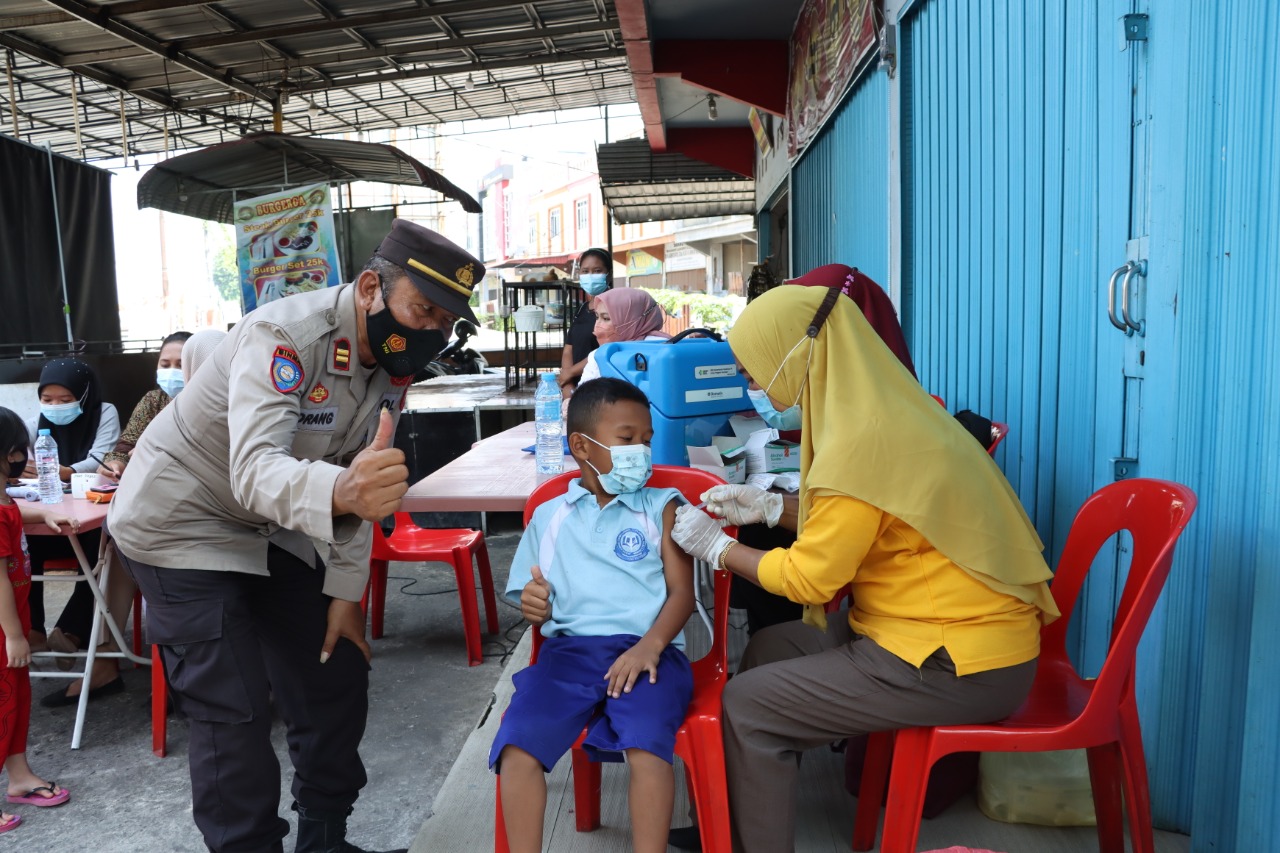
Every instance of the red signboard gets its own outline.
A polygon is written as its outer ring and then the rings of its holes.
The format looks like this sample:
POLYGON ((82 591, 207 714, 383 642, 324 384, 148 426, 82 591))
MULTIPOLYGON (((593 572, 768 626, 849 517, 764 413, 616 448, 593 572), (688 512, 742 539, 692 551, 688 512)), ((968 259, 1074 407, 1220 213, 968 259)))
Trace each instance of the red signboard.
POLYGON ((877 44, 876 23, 881 17, 881 0, 805 0, 792 35, 787 115, 790 157, 795 157, 814 137, 847 88, 857 67, 877 44))

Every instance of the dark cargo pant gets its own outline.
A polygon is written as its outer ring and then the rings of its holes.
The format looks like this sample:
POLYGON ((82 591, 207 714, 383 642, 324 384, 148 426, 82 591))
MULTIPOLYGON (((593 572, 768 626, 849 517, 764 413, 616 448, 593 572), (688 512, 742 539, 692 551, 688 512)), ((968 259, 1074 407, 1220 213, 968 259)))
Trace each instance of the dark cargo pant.
POLYGON ((175 701, 190 720, 189 756, 194 818, 209 850, 219 853, 280 852, 289 824, 279 814, 280 768, 271 740, 271 700, 286 724, 288 749, 294 769, 293 798, 305 808, 347 812, 367 780, 358 751, 367 718, 368 664, 355 644, 341 639, 327 663, 319 663, 330 599, 321 592, 325 572, 272 545, 267 558, 268 577, 233 572, 162 568, 123 558, 147 602, 150 639, 160 646, 175 701))

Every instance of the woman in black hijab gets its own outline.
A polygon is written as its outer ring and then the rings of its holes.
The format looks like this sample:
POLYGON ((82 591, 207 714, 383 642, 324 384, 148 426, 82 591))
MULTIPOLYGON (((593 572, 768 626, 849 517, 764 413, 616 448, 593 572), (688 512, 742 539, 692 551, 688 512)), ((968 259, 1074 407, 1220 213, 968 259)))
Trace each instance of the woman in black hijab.
MULTIPOLYGON (((40 429, 48 429, 57 444, 61 480, 68 483, 73 473, 90 473, 96 471, 99 464, 92 455, 102 457, 114 447, 120 435, 119 417, 114 405, 103 402, 99 379, 89 364, 73 359, 56 359, 43 366, 39 382, 40 414, 26 422, 33 446, 40 429)), ((57 651, 73 651, 86 646, 94 612, 94 601, 80 583, 58 621, 52 636, 46 638, 43 584, 34 584, 30 595, 31 629, 29 640, 33 650, 52 648, 57 651)), ((42 574, 45 561, 75 556, 68 539, 58 536, 30 537, 28 545, 33 575, 42 574)), ((97 554, 101 531, 90 531, 78 536, 86 555, 97 554)), ((33 452, 28 467, 27 476, 35 476, 33 452)), ((58 658, 58 664, 70 667, 72 659, 58 658)))
POLYGON ((594 307, 595 297, 612 286, 613 260, 606 250, 599 248, 589 248, 582 252, 578 261, 579 282, 586 296, 586 300, 574 317, 566 333, 558 382, 565 394, 571 393, 578 381, 587 358, 600 345, 594 335, 595 316, 594 307))

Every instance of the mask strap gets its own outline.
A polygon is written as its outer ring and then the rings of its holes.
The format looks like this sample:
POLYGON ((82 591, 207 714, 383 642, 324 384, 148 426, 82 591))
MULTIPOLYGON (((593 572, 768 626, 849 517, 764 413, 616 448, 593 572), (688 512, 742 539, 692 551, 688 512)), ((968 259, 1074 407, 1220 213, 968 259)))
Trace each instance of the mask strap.
POLYGON ((769 383, 769 388, 774 383, 792 354, 807 340, 810 345, 806 360, 806 366, 802 382, 792 406, 797 406, 803 395, 803 391, 806 384, 812 359, 813 349, 817 336, 833 309, 836 302, 842 291, 838 288, 828 288, 827 292, 819 306, 805 332, 805 337, 796 343, 784 358, 769 383))

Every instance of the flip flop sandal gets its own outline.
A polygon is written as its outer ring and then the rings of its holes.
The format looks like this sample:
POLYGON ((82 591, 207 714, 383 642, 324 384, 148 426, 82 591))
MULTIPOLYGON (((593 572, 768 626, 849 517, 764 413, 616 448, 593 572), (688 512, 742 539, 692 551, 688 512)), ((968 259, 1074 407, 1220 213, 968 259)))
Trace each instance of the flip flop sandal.
POLYGON ((6 799, 8 803, 30 805, 38 807, 50 807, 59 805, 66 802, 70 796, 69 790, 61 787, 55 794, 54 789, 56 782, 51 782, 50 785, 36 787, 19 796, 7 795, 6 799), (51 796, 43 796, 38 792, 47 791, 51 796))
POLYGON ((7 821, 0 823, 0 835, 16 828, 22 823, 22 819, 20 815, 15 814, 7 821))

